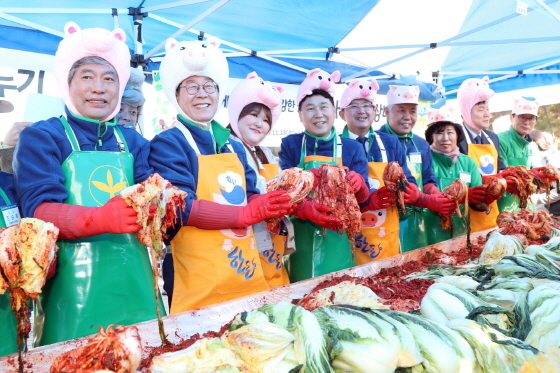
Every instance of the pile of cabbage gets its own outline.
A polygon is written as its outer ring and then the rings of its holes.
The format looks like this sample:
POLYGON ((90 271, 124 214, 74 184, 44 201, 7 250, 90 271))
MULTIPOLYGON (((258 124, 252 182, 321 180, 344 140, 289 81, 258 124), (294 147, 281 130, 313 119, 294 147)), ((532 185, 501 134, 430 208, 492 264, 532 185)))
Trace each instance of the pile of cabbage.
POLYGON ((553 238, 547 244, 525 248, 507 236, 492 235, 483 254, 487 258, 494 258, 495 264, 488 263, 463 267, 435 266, 413 276, 436 280, 422 300, 420 311, 411 313, 346 305, 328 305, 309 311, 287 302, 266 305, 256 310, 239 314, 221 338, 203 339, 184 350, 155 357, 150 368, 151 373, 188 372, 338 373, 343 372, 368 373, 372 372, 448 373, 493 372, 516 373, 531 363, 539 352, 545 352, 560 347, 560 238, 553 238), (492 245, 496 246, 496 253, 491 253, 492 245))

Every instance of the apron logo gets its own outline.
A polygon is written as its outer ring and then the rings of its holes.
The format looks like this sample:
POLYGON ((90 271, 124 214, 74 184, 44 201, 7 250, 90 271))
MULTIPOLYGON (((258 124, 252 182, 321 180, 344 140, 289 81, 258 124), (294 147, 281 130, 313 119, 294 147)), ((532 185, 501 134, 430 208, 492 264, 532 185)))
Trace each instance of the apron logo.
POLYGON ((360 234, 356 239, 355 243, 355 247, 361 251, 362 253, 366 254, 370 257, 368 258, 374 259, 380 255, 383 248, 379 245, 369 244, 366 237, 362 234, 360 234))
POLYGON ((113 166, 105 165, 97 168, 91 173, 89 187, 91 196, 97 203, 101 205, 111 198, 112 198, 128 185, 128 180, 122 170, 113 166))
POLYGON ((364 227, 372 228, 376 228, 382 226, 385 222, 387 215, 387 209, 380 209, 382 210, 368 211, 362 214, 362 223, 364 227))
POLYGON ((380 181, 377 179, 373 179, 375 178, 368 177, 368 182, 370 186, 370 192, 376 191, 380 186, 380 181))
POLYGON ((479 168, 482 174, 485 175, 489 175, 493 174, 495 170, 494 166, 494 162, 495 160, 493 156, 488 154, 486 154, 479 157, 479 168))
MULTIPOLYGON (((241 206, 246 205, 246 195, 245 190, 243 187, 243 179, 240 175, 232 171, 228 171, 218 175, 218 182, 220 186, 220 194, 216 193, 212 193, 212 198, 214 202, 226 205, 241 206)), ((237 239, 248 237, 252 231, 250 226, 245 228, 237 228, 220 230, 221 233, 227 237, 237 239)))

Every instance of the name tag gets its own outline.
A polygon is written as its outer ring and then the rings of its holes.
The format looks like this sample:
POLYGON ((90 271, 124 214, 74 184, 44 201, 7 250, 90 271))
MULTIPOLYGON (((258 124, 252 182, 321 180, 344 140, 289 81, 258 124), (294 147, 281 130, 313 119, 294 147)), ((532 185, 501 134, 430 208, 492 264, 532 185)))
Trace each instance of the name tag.
POLYGON ((421 154, 420 152, 414 152, 409 154, 410 162, 414 164, 420 164, 422 163, 422 159, 421 154))
POLYGON ((471 173, 462 171, 460 171, 460 180, 461 180, 466 183, 470 183, 471 181, 471 173))
POLYGON ((1 207, 2 212, 6 226, 8 227, 19 224, 21 218, 17 205, 13 204, 15 205, 9 205, 1 207))

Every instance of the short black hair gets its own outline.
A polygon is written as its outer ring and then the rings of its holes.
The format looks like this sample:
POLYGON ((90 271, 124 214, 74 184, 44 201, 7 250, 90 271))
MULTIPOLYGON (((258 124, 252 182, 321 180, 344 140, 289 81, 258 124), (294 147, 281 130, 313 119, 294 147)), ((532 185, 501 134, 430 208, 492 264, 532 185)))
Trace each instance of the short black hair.
POLYGON ((429 125, 425 132, 425 138, 427 142, 431 145, 433 142, 433 134, 441 130, 445 127, 449 125, 453 125, 457 134, 457 145, 465 139, 465 135, 461 125, 450 121, 439 121, 433 123, 429 125))
POLYGON ((307 98, 311 97, 315 95, 320 95, 328 99, 334 107, 334 100, 332 96, 326 91, 322 89, 313 89, 311 94, 304 97, 300 102, 298 106, 298 110, 301 111, 301 108, 303 104, 307 99, 307 98))

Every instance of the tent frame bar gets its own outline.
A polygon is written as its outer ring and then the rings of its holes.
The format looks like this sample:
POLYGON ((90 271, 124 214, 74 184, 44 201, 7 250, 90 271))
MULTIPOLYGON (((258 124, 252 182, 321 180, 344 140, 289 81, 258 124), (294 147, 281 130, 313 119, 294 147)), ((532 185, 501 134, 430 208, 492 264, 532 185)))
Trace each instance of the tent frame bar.
MULTIPOLYGON (((7 13, 35 14, 48 14, 52 13, 75 14, 112 14, 112 8, 96 9, 72 8, 35 8, 31 9, 27 8, 10 8, 0 7, 0 12, 7 13)), ((115 9, 120 13, 124 14, 128 14, 128 8, 121 9, 115 9)))
POLYGON ((151 12, 159 10, 167 9, 186 5, 191 5, 211 1, 209 0, 183 0, 179 1, 176 1, 176 2, 159 5, 147 7, 142 7, 142 12, 151 12))
POLYGON ((46 27, 14 16, 0 12, 0 17, 12 22, 20 24, 31 28, 37 30, 57 36, 62 38, 66 35, 63 32, 46 27))
MULTIPOLYGON (((186 24, 182 26, 179 30, 172 34, 169 38, 175 38, 180 35, 186 32, 193 26, 201 21, 210 15, 229 2, 231 0, 222 0, 215 4, 186 24)), ((150 57, 160 50, 165 46, 166 40, 164 40, 158 44, 158 45, 148 52, 145 56, 146 59, 150 57)))

